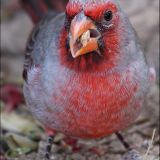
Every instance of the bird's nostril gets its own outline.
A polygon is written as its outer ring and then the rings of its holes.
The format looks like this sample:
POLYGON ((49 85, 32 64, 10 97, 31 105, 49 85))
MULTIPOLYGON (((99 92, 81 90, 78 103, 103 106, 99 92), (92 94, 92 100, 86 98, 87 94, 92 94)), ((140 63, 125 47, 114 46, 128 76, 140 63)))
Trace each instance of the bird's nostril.
POLYGON ((100 36, 100 33, 95 29, 90 29, 90 37, 92 38, 96 38, 100 36))

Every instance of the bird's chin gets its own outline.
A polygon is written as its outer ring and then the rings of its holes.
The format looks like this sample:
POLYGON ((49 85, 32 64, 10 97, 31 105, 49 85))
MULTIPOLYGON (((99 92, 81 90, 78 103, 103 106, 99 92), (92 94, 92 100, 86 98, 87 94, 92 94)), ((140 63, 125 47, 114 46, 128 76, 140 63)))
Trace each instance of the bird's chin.
POLYGON ((102 51, 98 50, 93 50, 95 51, 88 52, 84 54, 80 55, 75 58, 73 56, 71 52, 70 53, 74 60, 75 59, 79 59, 85 57, 83 58, 88 57, 98 57, 96 58, 100 57, 99 58, 103 57, 102 51))
POLYGON ((94 50, 96 51, 92 51, 87 53, 81 56, 87 55, 85 56, 90 56, 88 55, 93 56, 94 56, 94 55, 102 57, 102 52, 101 54, 100 50, 94 50))
POLYGON ((79 42, 78 44, 75 44, 73 48, 71 47, 70 46, 70 51, 73 58, 76 58, 81 57, 87 55, 92 55, 90 54, 95 55, 95 54, 100 56, 104 55, 102 54, 103 52, 104 47, 103 48, 100 46, 104 46, 101 44, 103 44, 101 41, 102 38, 98 39, 97 39, 95 43, 93 41, 93 44, 86 46, 82 46, 84 45, 79 42))

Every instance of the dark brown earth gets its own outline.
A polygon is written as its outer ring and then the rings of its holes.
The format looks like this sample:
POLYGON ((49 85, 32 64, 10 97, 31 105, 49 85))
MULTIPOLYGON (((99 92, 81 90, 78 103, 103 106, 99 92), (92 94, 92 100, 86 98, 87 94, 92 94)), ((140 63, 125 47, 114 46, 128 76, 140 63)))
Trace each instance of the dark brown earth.
MULTIPOLYGON (((6 1, 2 0, 1 29, 1 72, 0 76, 1 80, 1 85, 8 83, 12 83, 16 84, 21 87, 22 85, 22 80, 21 76, 23 64, 23 55, 26 41, 29 34, 32 28, 32 24, 30 20, 26 14, 21 10, 17 4, 17 0, 12 1, 8 0, 6 1)), ((139 36, 140 40, 148 61, 150 65, 155 67, 158 75, 159 71, 159 0, 136 0, 132 1, 124 0, 120 0, 124 9, 128 14, 133 25, 139 36)), ((122 132, 122 133, 131 146, 138 151, 138 155, 144 160, 143 157, 147 151, 148 145, 151 141, 154 129, 156 129, 156 133, 154 137, 153 144, 146 159, 147 160, 158 160, 159 158, 159 86, 159 76, 157 76, 157 82, 150 91, 148 96, 144 105, 144 109, 141 115, 135 123, 131 126, 122 132)), ((51 159, 54 160, 124 160, 124 155, 128 154, 121 144, 117 139, 115 135, 110 136, 102 139, 85 141, 80 139, 77 144, 83 147, 77 151, 72 151, 72 147, 66 144, 62 139, 62 135, 56 135, 60 142, 52 147, 52 154, 51 159), (94 146, 101 149, 101 156, 97 155, 91 150, 94 146)), ((32 152, 28 154, 23 154, 15 158, 8 158, 8 160, 41 160, 42 158, 41 154, 46 143, 46 138, 43 132, 41 132, 42 138, 39 143, 35 143, 39 145, 38 149, 38 153, 31 150, 32 152)), ((18 116, 24 115, 30 117, 30 114, 22 107, 19 112, 18 109, 15 114, 18 116)), ((10 121, 5 119, 2 122, 2 129, 6 128, 6 124, 14 125, 13 120, 10 121)), ((7 134, 13 134, 13 129, 9 126, 7 129, 7 134)), ((1 135, 6 142, 6 133, 1 135)), ((24 138, 26 136, 24 130, 17 134, 24 134, 24 138)), ((37 121, 34 125, 38 126, 37 121)), ((2 106, 6 105, 1 102, 2 106)), ((1 113, 3 116, 3 108, 1 113)), ((131 158, 126 159, 131 160, 131 158)))

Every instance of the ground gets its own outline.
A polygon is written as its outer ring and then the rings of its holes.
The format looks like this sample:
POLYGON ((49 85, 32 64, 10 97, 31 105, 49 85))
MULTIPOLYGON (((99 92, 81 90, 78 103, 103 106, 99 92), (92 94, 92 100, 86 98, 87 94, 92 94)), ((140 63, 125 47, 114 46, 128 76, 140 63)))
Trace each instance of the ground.
MULTIPOLYGON (((136 30, 145 53, 149 64, 156 68, 157 77, 156 84, 151 89, 146 100, 142 114, 134 124, 122 132, 125 138, 133 148, 137 150, 142 157, 144 156, 147 151, 149 143, 150 143, 155 129, 156 130, 153 142, 153 145, 150 150, 146 160, 158 160, 159 158, 159 114, 159 75, 158 77, 159 69, 159 0, 136 0, 132 1, 124 0, 120 0, 125 11, 128 15, 135 29, 136 30)), ((12 84, 17 85, 21 93, 23 80, 22 81, 21 75, 23 66, 24 50, 27 38, 33 26, 29 18, 20 8, 16 0, 12 1, 8 0, 6 1, 2 0, 1 22, 1 54, 1 71, 0 78, 2 87, 6 84, 12 84)), ((33 119, 33 118, 27 110, 24 102, 20 104, 18 109, 14 112, 8 113, 4 113, 4 108, 6 107, 6 103, 1 100, 1 117, 2 131, 1 142, 3 150, 8 158, 8 160, 36 160, 42 159, 42 155, 46 142, 46 137, 38 122, 33 119), (20 150, 14 150, 18 148, 20 150), (3 147, 7 145, 7 147, 3 147), (15 157, 17 158, 10 158, 15 157)), ((53 145, 51 158, 54 160, 123 160, 125 155, 127 154, 121 143, 117 139, 115 135, 112 135, 105 138, 94 140, 79 140, 77 145, 82 147, 80 148, 74 148, 73 151, 71 146, 66 144, 63 140, 63 135, 57 134, 55 140, 57 143, 53 145), (101 149, 100 154, 95 148, 97 147, 101 149)))

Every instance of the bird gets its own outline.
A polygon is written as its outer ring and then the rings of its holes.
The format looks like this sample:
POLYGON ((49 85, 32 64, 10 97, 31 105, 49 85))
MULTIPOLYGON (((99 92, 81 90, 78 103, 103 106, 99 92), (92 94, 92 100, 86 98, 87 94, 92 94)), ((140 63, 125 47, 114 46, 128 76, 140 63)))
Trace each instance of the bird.
MULTIPOLYGON (((127 16, 121 7, 118 0, 70 0, 68 1, 64 12, 56 10, 51 4, 48 8, 48 3, 36 0, 31 1, 21 0, 22 4, 29 14, 34 22, 35 26, 28 40, 26 48, 23 74, 24 80, 24 85, 23 90, 27 106, 31 112, 44 126, 50 135, 55 132, 60 132, 72 137, 86 139, 91 139, 103 137, 116 133, 119 139, 121 139, 126 148, 130 148, 123 138, 118 132, 129 126, 137 119, 143 108, 143 102, 155 78, 155 69, 149 66, 140 45, 137 35, 130 22, 127 16)), ((49 143, 52 144, 52 139, 49 139, 49 143)), ((46 154, 49 160, 49 153, 46 154)))

